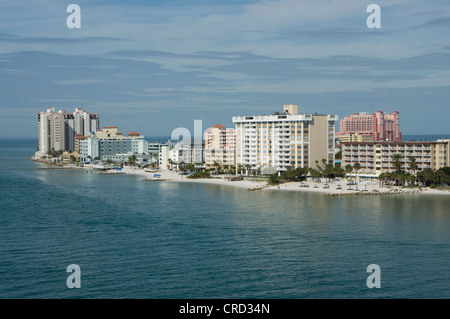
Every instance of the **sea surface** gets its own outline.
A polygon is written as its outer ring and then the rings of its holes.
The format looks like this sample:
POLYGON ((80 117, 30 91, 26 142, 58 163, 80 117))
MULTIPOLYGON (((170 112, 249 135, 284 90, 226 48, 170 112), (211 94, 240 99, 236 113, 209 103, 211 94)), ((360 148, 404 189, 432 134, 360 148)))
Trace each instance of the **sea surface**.
POLYGON ((36 141, 0 141, 0 298, 154 298, 286 298, 290 299, 327 298, 450 298, 450 195, 405 195, 330 197, 315 193, 279 191, 248 191, 232 187, 194 183, 160 182, 144 182, 141 177, 129 175, 105 176, 78 170, 45 170, 43 165, 28 160, 36 149, 36 141), (69 264, 78 264, 81 270, 81 288, 68 289, 66 283, 69 274, 66 270, 69 264), (380 268, 381 288, 368 288, 366 282, 368 276, 367 267, 376 263, 380 268))

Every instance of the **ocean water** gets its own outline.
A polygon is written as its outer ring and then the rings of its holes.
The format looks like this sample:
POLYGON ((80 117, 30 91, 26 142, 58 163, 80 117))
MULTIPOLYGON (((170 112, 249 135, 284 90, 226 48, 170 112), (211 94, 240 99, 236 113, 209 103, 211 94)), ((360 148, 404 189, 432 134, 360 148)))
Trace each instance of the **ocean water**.
POLYGON ((308 192, 252 192, 225 186, 168 182, 143 182, 142 178, 129 175, 106 176, 72 170, 43 170, 44 165, 27 160, 36 149, 36 141, 0 141, 0 298, 190 298, 293 298, 450 298, 450 196, 436 195, 409 195, 330 197, 308 192), (81 289, 69 289, 65 283, 69 273, 65 271, 69 264, 78 264, 81 270, 81 289), (381 288, 369 289, 365 283, 369 274, 366 270, 369 264, 378 264, 381 270, 381 288))
POLYGON ((411 141, 409 140, 416 141, 435 141, 439 139, 450 139, 450 134, 433 134, 431 135, 403 135, 403 140, 406 141, 411 141))

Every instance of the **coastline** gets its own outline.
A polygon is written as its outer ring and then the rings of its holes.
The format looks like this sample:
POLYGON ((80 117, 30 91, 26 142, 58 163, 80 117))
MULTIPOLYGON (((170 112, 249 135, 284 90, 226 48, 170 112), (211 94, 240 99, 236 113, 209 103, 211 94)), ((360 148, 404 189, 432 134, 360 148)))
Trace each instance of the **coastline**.
MULTIPOLYGON (((156 170, 151 172, 144 169, 125 166, 121 171, 108 170, 104 171, 100 171, 100 175, 109 175, 130 174, 144 177, 143 181, 164 182, 202 183, 236 187, 253 191, 259 190, 272 192, 275 191, 303 191, 320 193, 329 196, 347 196, 370 195, 420 194, 425 195, 450 195, 450 190, 431 189, 430 187, 422 188, 404 188, 395 186, 387 187, 380 187, 378 182, 374 183, 360 183, 357 190, 355 185, 350 186, 341 181, 341 189, 338 188, 339 183, 334 182, 328 183, 329 187, 324 189, 325 183, 303 182, 289 182, 276 185, 270 185, 265 181, 246 180, 232 181, 225 179, 225 176, 208 178, 190 179, 185 175, 181 175, 168 170, 156 170), (153 177, 156 173, 160 177, 153 177)), ((65 164, 52 164, 47 161, 33 158, 29 160, 48 165, 49 167, 37 169, 79 169, 94 170, 93 165, 82 167, 73 166, 65 164)))
POLYGON ((251 180, 233 181, 226 180, 224 177, 195 179, 188 179, 186 175, 182 175, 169 171, 163 171, 147 172, 142 169, 135 169, 127 167, 122 170, 126 174, 131 174, 143 176, 145 181, 183 182, 212 184, 236 187, 253 191, 259 190, 264 191, 300 191, 315 192, 330 196, 371 195, 411 194, 436 195, 450 195, 450 191, 427 188, 412 188, 390 187, 379 187, 379 183, 367 184, 358 185, 358 191, 355 185, 349 186, 342 182, 341 189, 337 189, 338 183, 329 183, 329 188, 324 188, 325 183, 303 182, 290 182, 277 185, 270 185, 265 181, 255 181, 251 180), (154 173, 161 176, 157 178, 153 177, 154 173), (307 188, 301 185, 309 185, 307 188))

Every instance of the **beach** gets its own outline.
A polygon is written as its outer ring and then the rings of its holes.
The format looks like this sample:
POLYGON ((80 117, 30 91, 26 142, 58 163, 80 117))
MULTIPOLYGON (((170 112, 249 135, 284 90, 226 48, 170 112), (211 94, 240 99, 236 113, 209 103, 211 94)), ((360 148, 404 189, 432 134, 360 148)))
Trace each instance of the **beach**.
POLYGON ((267 181, 259 180, 260 181, 247 179, 236 181, 227 180, 226 178, 231 176, 213 176, 210 178, 188 179, 186 175, 182 175, 168 170, 154 171, 150 172, 143 169, 124 167, 121 172, 127 174, 132 174, 144 177, 144 181, 152 181, 156 182, 160 181, 173 182, 205 183, 236 187, 254 191, 258 190, 271 192, 282 191, 302 191, 322 193, 326 195, 335 196, 362 195, 378 195, 401 194, 422 194, 445 195, 450 195, 449 191, 428 188, 405 188, 394 186, 389 187, 385 186, 381 187, 379 182, 362 182, 357 185, 347 185, 346 181, 323 183, 325 182, 317 183, 311 181, 299 182, 289 182, 276 185, 268 185, 267 181))

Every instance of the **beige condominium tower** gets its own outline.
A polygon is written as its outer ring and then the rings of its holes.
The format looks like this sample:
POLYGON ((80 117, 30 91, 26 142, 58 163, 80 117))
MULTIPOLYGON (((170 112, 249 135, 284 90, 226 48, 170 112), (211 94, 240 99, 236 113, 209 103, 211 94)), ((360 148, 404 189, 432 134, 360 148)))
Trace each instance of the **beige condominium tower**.
POLYGON ((96 114, 89 113, 80 108, 76 108, 74 113, 67 113, 63 110, 55 111, 55 108, 46 108, 48 109, 44 112, 37 113, 38 126, 39 132, 39 149, 36 155, 40 157, 47 156, 47 153, 52 150, 59 151, 75 151, 75 136, 78 134, 85 136, 98 130, 99 122, 99 116, 96 114))
POLYGON ((283 112, 276 112, 272 115, 242 116, 232 117, 236 127, 236 165, 250 165, 253 169, 271 167, 279 171, 284 171, 291 167, 311 167, 317 169, 322 169, 325 163, 334 165, 335 155, 334 141, 335 137, 335 124, 338 119, 338 115, 298 114, 298 105, 284 105, 283 112))

